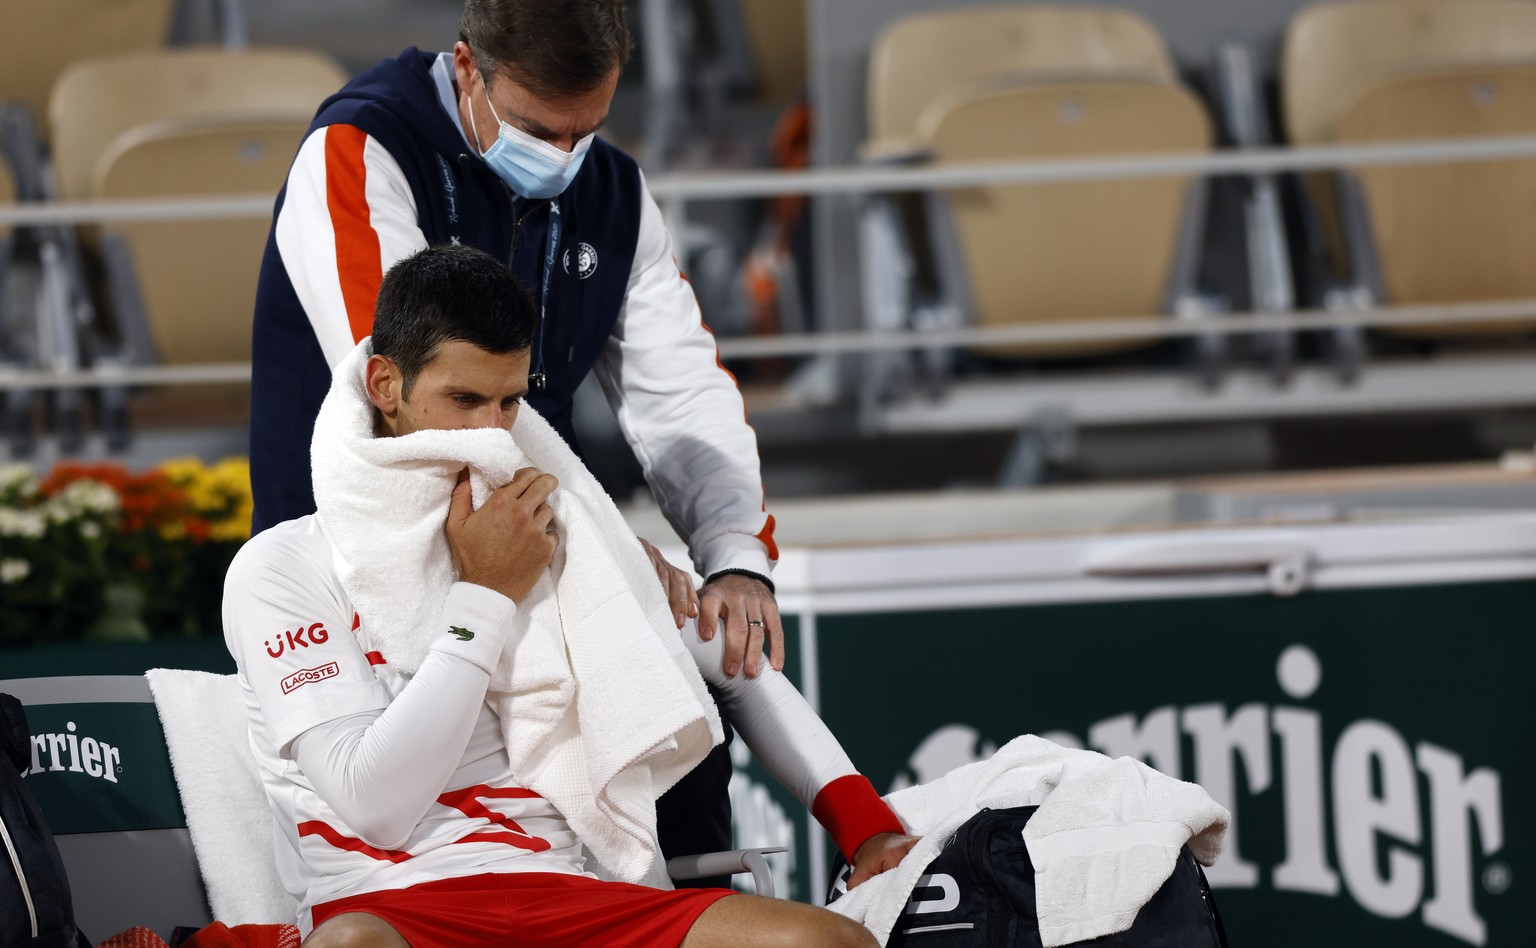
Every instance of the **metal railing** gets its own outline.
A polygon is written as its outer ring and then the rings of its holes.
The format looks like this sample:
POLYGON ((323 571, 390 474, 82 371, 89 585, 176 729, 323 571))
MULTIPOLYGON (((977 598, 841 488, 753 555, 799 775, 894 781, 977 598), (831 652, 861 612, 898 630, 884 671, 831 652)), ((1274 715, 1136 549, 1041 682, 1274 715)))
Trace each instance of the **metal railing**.
MULTIPOLYGON (((648 180, 650 191, 674 218, 681 215, 690 201, 764 198, 789 195, 851 195, 957 189, 994 185, 1168 177, 1254 175, 1364 167, 1465 163, 1536 157, 1536 136, 1504 136, 1371 144, 1237 149, 1219 152, 949 165, 938 167, 846 167, 803 170, 660 174, 648 180)), ((1536 319, 1536 298, 1433 306, 1379 306, 1347 311, 1241 312, 1173 319, 1163 314, 1104 320, 1048 322, 1011 326, 803 334, 718 340, 722 358, 740 358, 891 351, 943 347, 1165 338, 1355 327, 1429 325, 1536 319)), ((269 217, 274 198, 264 194, 182 198, 0 204, 0 227, 269 217)), ((219 363, 154 367, 104 367, 64 372, 0 369, 0 390, 130 385, 169 385, 248 381, 249 363, 219 363)))

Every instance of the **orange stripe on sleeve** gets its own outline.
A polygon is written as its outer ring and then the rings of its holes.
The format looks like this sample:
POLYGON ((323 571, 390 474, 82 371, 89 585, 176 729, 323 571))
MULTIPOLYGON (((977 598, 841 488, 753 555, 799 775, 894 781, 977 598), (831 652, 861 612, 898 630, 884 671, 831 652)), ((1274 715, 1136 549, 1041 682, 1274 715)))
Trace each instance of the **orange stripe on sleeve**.
POLYGON ((769 560, 776 562, 779 558, 779 551, 773 535, 776 525, 775 518, 771 515, 767 515, 765 525, 757 537, 766 547, 769 560))
POLYGON ((371 334, 377 295, 382 278, 381 252, 378 237, 371 224, 365 189, 366 173, 364 158, 366 135, 361 129, 346 124, 327 127, 325 148, 327 203, 335 236, 337 268, 343 298, 354 343, 371 334))
MULTIPOLYGON (((779 558, 779 551, 773 535, 776 525, 773 515, 767 515, 765 525, 756 537, 765 546, 769 560, 775 563, 779 558)), ((718 343, 716 343, 716 365, 731 381, 740 393, 740 384, 735 375, 724 365, 719 353, 718 343)), ((701 317, 701 328, 714 340, 714 333, 701 317)), ((692 284, 680 269, 679 274, 685 283, 692 284)), ((744 404, 743 413, 749 428, 753 428, 746 417, 744 404)), ((763 507, 766 514, 766 492, 764 488, 765 497, 763 507)))

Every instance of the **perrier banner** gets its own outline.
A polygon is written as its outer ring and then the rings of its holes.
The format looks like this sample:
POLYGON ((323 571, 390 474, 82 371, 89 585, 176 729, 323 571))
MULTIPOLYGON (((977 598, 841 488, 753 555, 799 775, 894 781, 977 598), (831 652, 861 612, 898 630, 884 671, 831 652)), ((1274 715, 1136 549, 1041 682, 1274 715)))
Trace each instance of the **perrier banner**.
POLYGON ((815 637, 821 711, 857 763, 883 791, 936 777, 1025 732, 1147 762, 1165 772, 1199 783, 1235 813, 1225 855, 1209 875, 1233 945, 1256 948, 1354 944, 1436 948, 1464 945, 1522 946, 1536 943, 1527 906, 1536 865, 1536 828, 1532 821, 1536 650, 1536 581, 1306 591, 1290 599, 1262 595, 818 615, 815 637))

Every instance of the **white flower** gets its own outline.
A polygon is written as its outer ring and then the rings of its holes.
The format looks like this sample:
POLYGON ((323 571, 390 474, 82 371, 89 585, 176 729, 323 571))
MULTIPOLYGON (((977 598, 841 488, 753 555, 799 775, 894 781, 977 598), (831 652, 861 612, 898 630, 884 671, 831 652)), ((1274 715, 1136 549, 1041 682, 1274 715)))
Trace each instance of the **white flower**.
POLYGON ((120 509, 120 500, 117 494, 111 487, 93 480, 81 479, 68 484, 60 495, 83 511, 102 514, 115 512, 120 509))
POLYGON ((34 539, 42 537, 46 530, 46 521, 42 515, 33 510, 17 510, 13 508, 0 507, 0 536, 7 536, 34 539))
POLYGON ((31 572, 31 566, 29 562, 23 559, 13 558, 0 559, 0 584, 15 584, 25 579, 31 572))
POLYGON ((64 523, 85 515, 99 515, 115 513, 120 507, 120 501, 115 491, 108 486, 89 479, 79 479, 67 485, 45 505, 47 518, 54 523, 64 523))
POLYGON ((94 521, 84 521, 79 526, 79 531, 82 536, 90 541, 99 538, 103 532, 100 524, 94 521))
POLYGON ((34 473, 30 466, 23 464, 0 465, 0 494, 6 493, 16 488, 21 488, 24 495, 29 495, 35 492, 34 473))

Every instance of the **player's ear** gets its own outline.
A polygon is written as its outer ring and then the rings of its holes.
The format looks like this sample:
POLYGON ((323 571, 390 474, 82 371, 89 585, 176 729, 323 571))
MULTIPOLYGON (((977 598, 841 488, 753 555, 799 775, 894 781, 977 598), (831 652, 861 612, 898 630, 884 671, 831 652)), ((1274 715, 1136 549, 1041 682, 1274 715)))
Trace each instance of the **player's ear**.
POLYGON ((387 419, 392 419, 398 412, 403 399, 403 376, 398 366, 388 357, 375 354, 369 357, 365 370, 365 386, 369 399, 376 409, 387 419))

